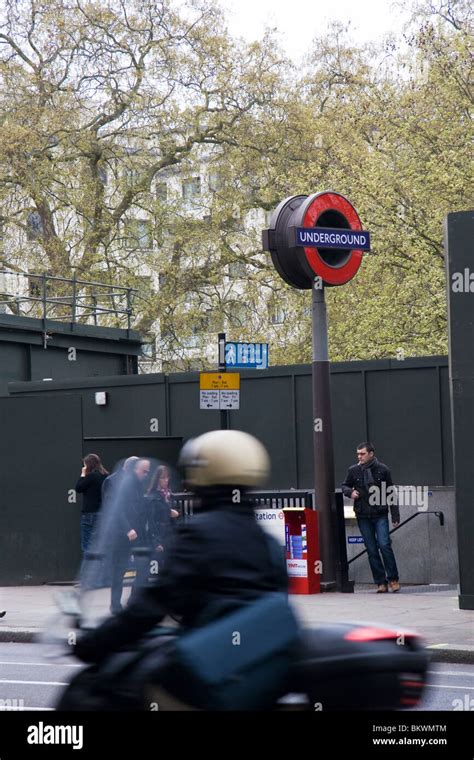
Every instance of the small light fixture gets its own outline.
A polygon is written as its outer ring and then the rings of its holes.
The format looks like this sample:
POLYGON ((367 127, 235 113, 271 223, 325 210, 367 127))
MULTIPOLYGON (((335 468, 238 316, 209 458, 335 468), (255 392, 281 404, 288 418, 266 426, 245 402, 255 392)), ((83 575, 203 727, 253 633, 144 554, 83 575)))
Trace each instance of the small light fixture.
POLYGON ((95 393, 95 404, 98 405, 107 405, 107 392, 101 391, 95 393))

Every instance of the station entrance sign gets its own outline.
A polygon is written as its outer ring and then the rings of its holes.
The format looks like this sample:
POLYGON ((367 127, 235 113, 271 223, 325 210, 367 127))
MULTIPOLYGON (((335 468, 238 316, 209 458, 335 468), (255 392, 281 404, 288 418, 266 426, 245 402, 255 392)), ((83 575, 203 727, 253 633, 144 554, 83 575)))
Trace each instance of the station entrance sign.
POLYGON ((362 262, 363 252, 370 251, 370 233, 362 229, 361 221, 354 207, 347 198, 336 192, 326 191, 309 195, 292 196, 282 201, 272 214, 269 228, 262 232, 263 249, 270 252, 274 266, 282 278, 289 284, 298 289, 312 289, 316 277, 326 286, 337 286, 345 284, 355 276, 362 262))

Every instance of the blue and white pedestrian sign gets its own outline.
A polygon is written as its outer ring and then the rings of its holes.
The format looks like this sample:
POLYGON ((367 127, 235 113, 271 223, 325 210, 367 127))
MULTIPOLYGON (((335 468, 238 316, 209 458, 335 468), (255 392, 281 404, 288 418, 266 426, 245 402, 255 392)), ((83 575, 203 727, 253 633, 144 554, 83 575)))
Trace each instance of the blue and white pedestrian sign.
POLYGON ((225 364, 227 368, 238 369, 236 368, 259 369, 268 369, 268 344, 264 343, 245 343, 225 342, 225 364))

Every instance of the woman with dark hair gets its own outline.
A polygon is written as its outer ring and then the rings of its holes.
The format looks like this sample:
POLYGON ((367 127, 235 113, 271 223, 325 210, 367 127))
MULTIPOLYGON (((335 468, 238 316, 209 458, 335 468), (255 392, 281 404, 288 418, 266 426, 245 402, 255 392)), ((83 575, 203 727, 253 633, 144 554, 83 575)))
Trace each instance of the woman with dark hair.
POLYGON ((168 467, 160 464, 156 470, 145 498, 146 506, 145 512, 147 521, 149 545, 155 558, 162 562, 167 547, 173 530, 172 519, 178 517, 179 513, 171 507, 170 474, 168 467))
POLYGON ((83 553, 89 548, 93 531, 96 523, 101 504, 101 494, 102 484, 109 472, 104 468, 98 455, 91 453, 84 458, 80 477, 77 482, 75 487, 76 493, 83 493, 83 502, 81 518, 81 549, 83 553))

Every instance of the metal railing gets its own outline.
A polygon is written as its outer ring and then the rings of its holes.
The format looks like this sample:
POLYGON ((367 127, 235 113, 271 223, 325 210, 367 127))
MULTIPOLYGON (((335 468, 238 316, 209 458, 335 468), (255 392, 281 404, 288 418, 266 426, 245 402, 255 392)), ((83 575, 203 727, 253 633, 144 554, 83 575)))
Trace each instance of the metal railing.
MULTIPOLYGON (((347 554, 346 532, 344 512, 344 498, 340 489, 333 493, 332 500, 332 510, 335 524, 336 552, 335 571, 336 569, 336 584, 337 590, 347 593, 353 593, 354 589, 354 581, 349 579, 349 565, 357 559, 367 553, 367 549, 362 550, 348 561, 347 554)), ((398 530, 420 514, 435 514, 439 520, 440 526, 444 526, 444 513, 441 511, 433 511, 430 510, 422 512, 416 512, 390 531, 390 534, 398 530)))
POLYGON ((91 318, 94 325, 99 325, 104 316, 113 315, 119 323, 126 323, 126 329, 130 330, 133 316, 132 299, 137 290, 129 287, 111 285, 79 279, 74 276, 70 278, 57 277, 47 274, 35 274, 18 272, 2 269, 0 275, 0 307, 8 307, 16 316, 36 317, 42 319, 46 331, 46 320, 67 321, 73 324, 80 323, 90 323, 91 318), (26 288, 19 287, 16 293, 9 292, 4 286, 5 278, 15 279, 23 278, 26 288))
MULTIPOLYGON (((421 515, 433 514, 438 517, 440 526, 444 526, 444 512, 439 510, 427 510, 415 513, 399 524, 394 528, 389 531, 389 535, 401 529, 405 525, 413 519, 421 515)), ((350 564, 357 559, 367 553, 367 549, 360 552, 349 560, 348 560, 347 564, 350 564)))
MULTIPOLYGON (((264 491, 246 492, 245 497, 246 503, 250 502, 256 508, 278 509, 305 508, 313 509, 314 505, 313 492, 308 490, 291 490, 289 491, 264 491)), ((184 492, 180 493, 176 493, 172 495, 172 506, 179 511, 180 515, 186 518, 192 516, 194 509, 199 503, 199 499, 191 494, 184 492)))

